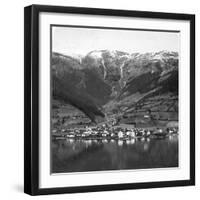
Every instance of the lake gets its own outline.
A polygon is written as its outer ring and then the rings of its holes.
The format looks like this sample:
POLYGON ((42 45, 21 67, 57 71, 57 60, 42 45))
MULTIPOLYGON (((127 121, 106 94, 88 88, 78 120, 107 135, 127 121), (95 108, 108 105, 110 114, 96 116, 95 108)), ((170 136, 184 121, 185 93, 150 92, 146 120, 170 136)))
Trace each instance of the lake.
POLYGON ((178 135, 171 135, 165 138, 159 139, 141 138, 143 139, 117 140, 112 139, 110 140, 105 139, 97 140, 76 139, 56 138, 52 137, 51 152, 51 172, 54 173, 81 172, 93 171, 108 170, 115 170, 159 168, 178 167, 178 135))

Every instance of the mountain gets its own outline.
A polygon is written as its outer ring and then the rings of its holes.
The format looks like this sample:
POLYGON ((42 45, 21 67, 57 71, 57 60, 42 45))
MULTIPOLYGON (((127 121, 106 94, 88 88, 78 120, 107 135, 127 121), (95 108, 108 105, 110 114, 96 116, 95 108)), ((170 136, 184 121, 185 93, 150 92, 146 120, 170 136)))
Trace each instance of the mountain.
POLYGON ((92 68, 95 69, 100 76, 104 81, 106 83, 111 87, 111 91, 110 96, 112 98, 116 96, 124 85, 121 81, 123 77, 123 68, 125 63, 130 59, 131 55, 125 52, 119 51, 115 51, 102 50, 98 51, 93 51, 88 53, 83 60, 83 65, 88 68, 92 68))
POLYGON ((157 111, 162 112, 161 111, 169 113, 170 109, 177 114, 178 100, 178 64, 179 56, 177 52, 173 52, 163 51, 143 54, 137 53, 130 54, 126 52, 119 51, 99 50, 90 51, 85 57, 69 56, 56 53, 52 53, 52 58, 51 62, 52 66, 53 98, 59 99, 71 104, 84 112, 92 121, 96 121, 96 116, 100 116, 103 118, 108 114, 113 114, 116 110, 123 113, 122 116, 133 115, 140 110, 143 116, 145 112, 154 112, 156 106, 152 106, 157 103, 157 111))
MULTIPOLYGON (((98 116, 104 117, 105 116, 101 109, 95 101, 95 98, 88 93, 86 88, 86 84, 88 84, 87 75, 85 70, 76 59, 73 58, 68 56, 64 56, 60 54, 56 53, 55 52, 52 56, 52 62, 51 60, 52 68, 52 88, 53 99, 56 99, 61 100, 72 105, 77 108, 83 112, 93 121, 95 121, 95 117, 98 116)), ((90 76, 94 78, 92 74, 90 76)), ((103 81, 101 85, 104 85, 103 81)))

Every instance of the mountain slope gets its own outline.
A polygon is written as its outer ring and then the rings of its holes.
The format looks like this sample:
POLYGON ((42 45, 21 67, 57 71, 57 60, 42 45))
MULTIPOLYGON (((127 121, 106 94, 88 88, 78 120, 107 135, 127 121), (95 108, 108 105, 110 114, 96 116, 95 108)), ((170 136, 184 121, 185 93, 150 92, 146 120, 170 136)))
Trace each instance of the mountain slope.
POLYGON ((91 96, 86 92, 85 91, 84 86, 85 82, 84 81, 85 75, 81 65, 77 61, 72 58, 63 56, 59 54, 53 54, 52 59, 52 73, 53 99, 56 99, 64 101, 70 104, 84 112, 94 123, 95 121, 95 117, 98 116, 104 117, 104 113, 101 111, 101 107, 95 102, 93 97, 91 96))
POLYGON ((90 52, 83 58, 67 56, 57 53, 52 53, 52 61, 53 97, 64 101, 73 105, 84 112, 92 121, 95 121, 97 116, 100 116, 104 118, 105 114, 112 113, 117 110, 123 113, 124 116, 131 113, 132 115, 139 110, 141 111, 142 115, 146 112, 154 112, 155 108, 156 107, 151 105, 157 105, 158 107, 157 112, 172 112, 177 113, 178 91, 178 52, 172 52, 162 51, 154 53, 147 53, 143 54, 135 53, 131 54, 119 51, 97 50, 90 52), (164 106, 159 106, 163 102, 164 106), (161 101, 160 99, 165 99, 165 101, 161 101))

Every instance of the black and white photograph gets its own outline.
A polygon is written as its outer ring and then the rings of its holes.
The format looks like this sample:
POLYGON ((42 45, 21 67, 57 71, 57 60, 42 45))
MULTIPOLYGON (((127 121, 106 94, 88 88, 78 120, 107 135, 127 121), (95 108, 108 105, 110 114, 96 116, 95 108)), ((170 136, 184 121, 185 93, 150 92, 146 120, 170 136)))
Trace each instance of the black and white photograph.
POLYGON ((32 5, 25 8, 24 45, 25 49, 24 56, 24 109, 25 113, 24 140, 24 190, 26 194, 35 195, 138 189, 195 185, 195 16, 191 14, 179 13, 150 12, 146 11, 55 6, 32 5))
POLYGON ((51 154, 51 173, 71 173, 124 170, 140 170, 166 168, 179 168, 179 85, 180 31, 172 30, 137 29, 63 25, 50 25, 50 41, 51 45, 50 52, 50 86, 51 90, 50 105, 51 114, 50 118, 51 154))

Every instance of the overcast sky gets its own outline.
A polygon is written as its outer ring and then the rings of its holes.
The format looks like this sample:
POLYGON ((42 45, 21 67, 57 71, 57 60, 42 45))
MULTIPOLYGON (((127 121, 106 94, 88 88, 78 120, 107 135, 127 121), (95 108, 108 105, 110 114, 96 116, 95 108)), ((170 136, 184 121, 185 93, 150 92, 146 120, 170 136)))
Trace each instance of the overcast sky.
POLYGON ((141 52, 139 53, 151 52, 155 52, 163 50, 175 51, 179 51, 179 33, 169 32, 142 31, 134 30, 119 30, 103 29, 64 27, 52 27, 52 51, 67 54, 78 54, 85 55, 89 52, 95 50, 102 50, 106 49, 111 50, 117 50, 124 51, 130 53, 141 52))

